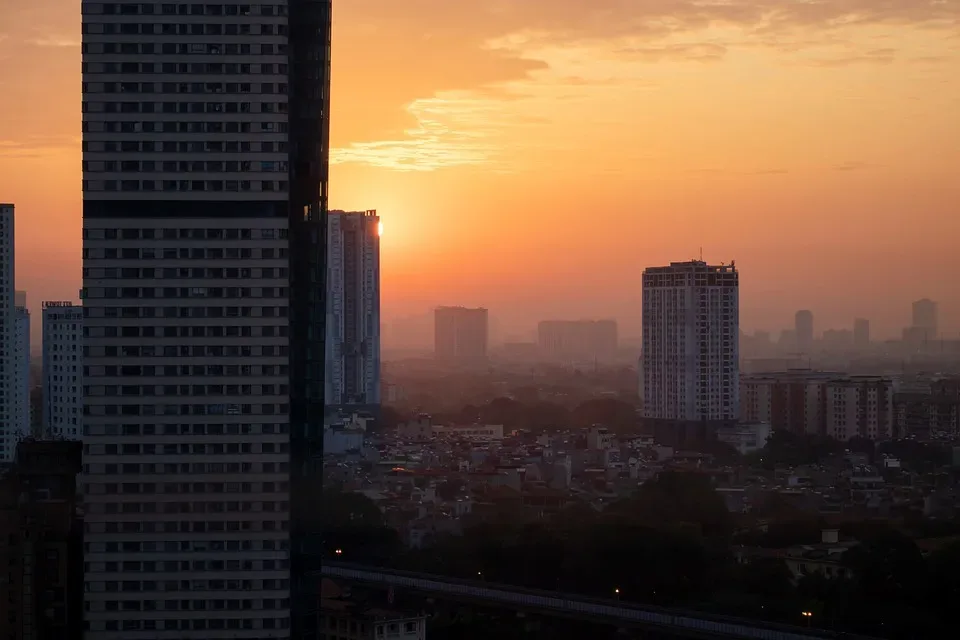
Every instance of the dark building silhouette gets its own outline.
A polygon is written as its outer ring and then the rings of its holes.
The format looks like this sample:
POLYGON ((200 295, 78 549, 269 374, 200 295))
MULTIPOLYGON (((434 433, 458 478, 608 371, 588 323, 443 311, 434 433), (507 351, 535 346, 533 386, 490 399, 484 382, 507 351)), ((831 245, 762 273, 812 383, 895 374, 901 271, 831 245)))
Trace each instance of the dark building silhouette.
POLYGON ((286 0, 262 4, 116 3, 82 0, 82 71, 84 392, 85 590, 87 640, 307 637, 297 613, 304 555, 312 553, 299 515, 315 509, 316 488, 301 489, 317 472, 324 408, 326 238, 329 142, 331 0, 286 0), (118 581, 123 593, 110 591, 118 581))
POLYGON ((871 338, 870 333, 870 320, 862 318, 858 318, 854 320, 853 336, 854 348, 862 350, 868 348, 870 345, 871 338))
POLYGON ((934 301, 926 298, 914 302, 912 305, 912 327, 922 332, 924 339, 929 340, 935 340, 938 336, 939 322, 938 315, 938 304, 934 301))
POLYGON ((813 345, 814 335, 814 317, 812 312, 808 310, 801 310, 796 312, 795 317, 795 325, 796 347, 802 353, 809 355, 813 345))
POLYGON ((81 469, 82 444, 76 441, 44 441, 28 439, 18 443, 14 463, 0 479, 0 637, 4 640, 81 640, 83 633, 83 518, 78 515, 76 477, 81 469))

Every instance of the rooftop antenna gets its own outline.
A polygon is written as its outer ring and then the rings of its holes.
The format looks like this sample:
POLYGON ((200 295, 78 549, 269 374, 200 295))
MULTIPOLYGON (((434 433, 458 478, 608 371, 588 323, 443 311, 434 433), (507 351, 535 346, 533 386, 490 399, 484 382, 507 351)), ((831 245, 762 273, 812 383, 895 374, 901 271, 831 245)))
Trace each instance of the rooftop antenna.
POLYGON ((703 260, 703 256, 702 247, 703 246, 699 247, 699 259, 702 263, 703 260))

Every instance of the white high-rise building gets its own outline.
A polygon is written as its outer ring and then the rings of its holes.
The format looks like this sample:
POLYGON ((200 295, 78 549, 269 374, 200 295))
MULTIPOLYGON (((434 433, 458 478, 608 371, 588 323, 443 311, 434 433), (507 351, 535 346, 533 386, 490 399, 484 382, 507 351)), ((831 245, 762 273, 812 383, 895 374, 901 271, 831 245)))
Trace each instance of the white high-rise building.
POLYGON ((15 404, 14 409, 16 416, 17 431, 20 437, 25 437, 31 434, 30 372, 31 364, 31 348, 30 315, 27 305, 27 294, 23 291, 15 291, 14 330, 14 353, 16 378, 15 404))
POLYGON ((83 422, 82 350, 83 340, 83 310, 81 306, 66 302, 43 302, 42 321, 43 413, 42 424, 44 432, 48 437, 75 439, 81 439, 83 422))
POLYGON ((380 403, 380 219, 373 210, 360 212, 331 211, 328 220, 327 262, 328 266, 326 400, 328 406, 348 410, 352 408, 363 410, 375 409, 380 403))
POLYGON ((316 624, 308 616, 291 614, 301 605, 315 605, 297 594, 305 581, 291 579, 291 564, 306 550, 304 525, 291 514, 316 509, 305 479, 322 444, 310 445, 323 420, 325 236, 329 138, 330 0, 281 0, 250 4, 177 4, 162 0, 110 3, 82 0, 83 340, 82 350, 85 523, 85 619, 87 640, 261 640, 308 636, 296 626, 316 624))
POLYGON ((18 384, 19 376, 15 352, 17 325, 15 299, 14 204, 0 204, 0 348, 0 409, 0 463, 12 462, 20 432, 19 416, 17 412, 18 384))
POLYGON ((644 415, 648 419, 689 423, 717 423, 737 420, 739 411, 739 288, 738 273, 734 264, 715 266, 702 261, 690 261, 645 269, 643 276, 643 323, 642 368, 644 415))

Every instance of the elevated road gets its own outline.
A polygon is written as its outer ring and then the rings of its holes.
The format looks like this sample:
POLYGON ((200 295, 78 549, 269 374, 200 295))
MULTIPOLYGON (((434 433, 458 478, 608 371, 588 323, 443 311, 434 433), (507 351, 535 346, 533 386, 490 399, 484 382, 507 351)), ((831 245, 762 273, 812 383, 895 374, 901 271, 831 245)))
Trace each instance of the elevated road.
POLYGON ((464 580, 440 576, 343 563, 325 563, 319 572, 323 577, 435 595, 451 599, 476 602, 564 617, 596 621, 624 627, 643 628, 678 637, 771 640, 871 640, 860 636, 693 612, 640 605, 613 600, 595 599, 574 594, 528 589, 477 581, 464 580))

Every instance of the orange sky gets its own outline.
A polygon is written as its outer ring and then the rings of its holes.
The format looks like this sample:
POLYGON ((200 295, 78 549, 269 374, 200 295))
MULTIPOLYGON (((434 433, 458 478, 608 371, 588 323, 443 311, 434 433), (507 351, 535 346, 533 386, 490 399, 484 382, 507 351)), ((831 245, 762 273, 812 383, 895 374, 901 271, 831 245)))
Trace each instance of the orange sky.
MULTIPOLYGON (((335 0, 332 206, 339 208, 378 208, 384 221, 382 290, 385 316, 414 314, 440 303, 488 306, 506 333, 522 333, 541 317, 617 316, 628 335, 637 327, 642 267, 703 254, 711 262, 736 259, 742 274, 741 306, 744 327, 775 329, 790 323, 795 308, 813 308, 819 329, 848 326, 855 315, 874 319, 875 334, 892 333, 908 322, 910 300, 925 296, 940 300, 942 323, 960 332, 960 143, 960 1, 939 0, 335 0)), ((41 299, 75 299, 80 280, 79 15, 76 0, 1 0, 0 5, 0 200, 17 204, 17 287, 28 289, 36 313, 41 299)))

